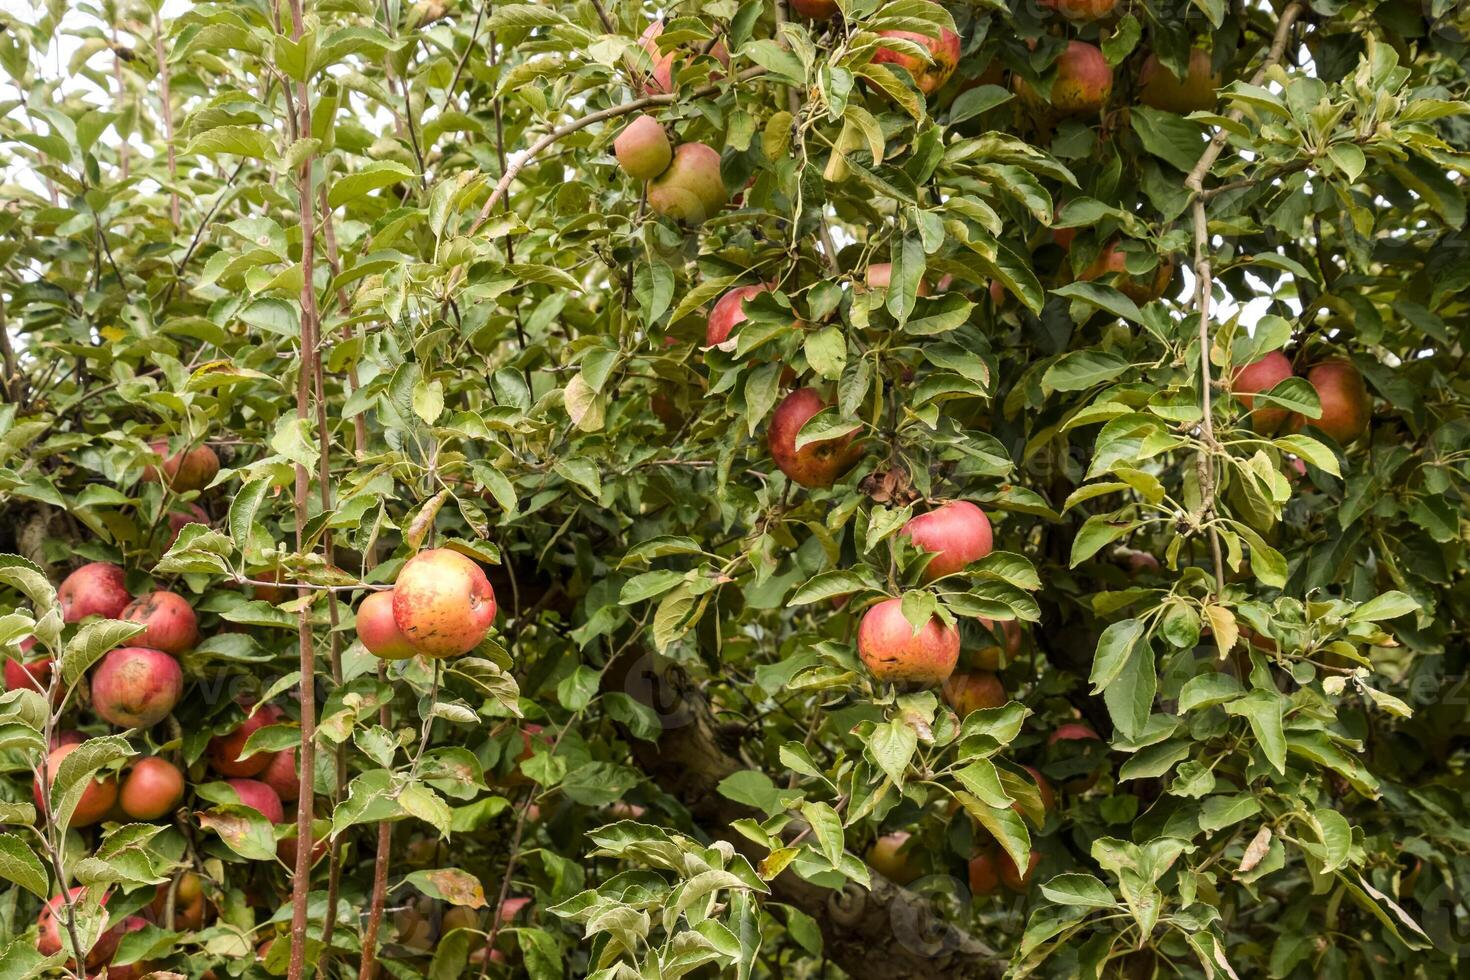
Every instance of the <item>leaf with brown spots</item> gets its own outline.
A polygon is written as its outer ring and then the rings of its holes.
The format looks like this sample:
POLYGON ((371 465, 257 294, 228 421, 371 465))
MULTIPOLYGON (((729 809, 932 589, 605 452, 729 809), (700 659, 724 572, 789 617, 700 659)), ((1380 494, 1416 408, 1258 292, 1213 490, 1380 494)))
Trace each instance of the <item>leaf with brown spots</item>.
POLYGON ((483 886, 478 878, 457 868, 447 868, 416 872, 408 876, 407 881, 428 896, 460 906, 476 909, 487 907, 487 903, 483 886))

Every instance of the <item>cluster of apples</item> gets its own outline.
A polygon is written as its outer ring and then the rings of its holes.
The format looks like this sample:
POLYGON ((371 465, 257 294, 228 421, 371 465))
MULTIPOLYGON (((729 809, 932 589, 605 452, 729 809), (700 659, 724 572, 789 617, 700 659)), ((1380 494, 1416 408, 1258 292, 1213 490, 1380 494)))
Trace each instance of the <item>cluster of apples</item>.
POLYGON ((371 593, 359 606, 356 619, 357 636, 368 651, 383 659, 404 659, 419 655, 435 659, 458 656, 473 650, 484 639, 492 625, 497 608, 493 587, 480 566, 466 555, 444 548, 424 550, 407 561, 400 570, 391 589, 371 593))
MULTIPOLYGON (((128 915, 100 935, 84 957, 86 971, 105 969, 107 980, 138 980, 154 972, 154 966, 144 960, 121 965, 112 963, 124 936, 144 928, 151 922, 165 928, 194 931, 203 928, 213 917, 213 910, 206 900, 203 878, 189 870, 179 875, 176 885, 161 885, 149 905, 139 914, 128 915), (173 892, 172 920, 169 919, 168 899, 171 887, 173 892)), ((38 917, 37 948, 42 955, 49 956, 59 953, 65 948, 63 904, 69 900, 72 905, 83 903, 90 886, 77 886, 70 889, 66 899, 58 895, 49 900, 38 917)), ((103 889, 99 904, 105 909, 112 892, 103 889)), ((69 961, 66 969, 76 971, 76 963, 69 961)))
MULTIPOLYGON (((1316 391, 1321 407, 1321 416, 1309 423, 1340 444, 1345 446, 1367 433, 1371 417, 1372 402, 1361 372, 1349 360, 1332 357, 1308 368, 1306 379, 1316 391)), ((1232 392, 1250 414, 1250 422, 1257 431, 1267 435, 1282 431, 1295 432, 1309 422, 1300 415, 1278 406, 1263 405, 1255 408, 1255 396, 1269 391, 1296 374, 1291 361, 1282 351, 1274 351, 1236 371, 1231 379, 1232 392)))

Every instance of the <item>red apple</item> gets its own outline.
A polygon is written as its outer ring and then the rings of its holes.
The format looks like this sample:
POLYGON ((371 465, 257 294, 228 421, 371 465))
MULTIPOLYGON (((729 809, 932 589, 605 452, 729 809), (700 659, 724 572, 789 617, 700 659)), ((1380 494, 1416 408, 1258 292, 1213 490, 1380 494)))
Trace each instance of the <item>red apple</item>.
POLYGON ((698 225, 718 212, 728 202, 728 193, 721 174, 720 153, 703 143, 692 142, 679 145, 674 151, 671 163, 659 176, 649 181, 646 188, 648 207, 656 214, 690 225, 698 225))
MULTIPOLYGON (((885 290, 890 287, 892 279, 892 263, 876 263, 868 266, 864 277, 867 288, 876 290, 881 289, 885 290)), ((930 295, 930 290, 927 282, 921 278, 916 290, 916 295, 920 297, 926 297, 930 295)))
POLYGON ((1251 423, 1257 431, 1267 434, 1273 433, 1281 427, 1291 413, 1286 408, 1263 406, 1258 409, 1254 408, 1254 394, 1267 392, 1294 374, 1291 362, 1281 351, 1272 351, 1262 358, 1243 367, 1236 372, 1231 382, 1232 392, 1250 414, 1251 423))
MULTIPOLYGON (((705 345, 711 347, 725 342, 730 336, 735 327, 747 319, 744 307, 744 302, 770 290, 770 284, 762 284, 736 287, 723 294, 712 308, 707 320, 705 345)), ((799 328, 798 322, 792 325, 799 328)))
POLYGON ((940 28, 940 38, 933 38, 916 32, 897 30, 886 30, 878 32, 879 37, 907 40, 919 44, 929 52, 930 60, 927 64, 922 58, 890 47, 879 47, 873 57, 873 63, 888 63, 909 73, 920 92, 927 96, 937 91, 953 75, 961 56, 961 42, 959 36, 946 28, 940 28))
POLYGON ((620 166, 630 177, 640 180, 649 180, 664 172, 672 160, 673 150, 663 126, 651 115, 641 114, 633 119, 614 140, 614 154, 620 166))
POLYGON ((1097 20, 1110 14, 1117 4, 1117 0, 1039 0, 1041 6, 1052 9, 1071 20, 1086 21, 1097 20))
POLYGON ((497 607, 493 589, 481 567, 467 556, 447 549, 430 549, 417 554, 402 567, 396 580, 392 601, 394 619, 400 631, 421 654, 437 658, 457 656, 474 649, 484 638, 492 625, 497 607))
POLYGON ((234 790, 239 799, 240 804, 255 810, 263 815, 273 824, 284 822, 284 811, 281 800, 269 786, 257 780, 245 778, 233 778, 226 781, 234 790))
POLYGON ((971 563, 989 554, 993 546, 993 536, 990 522, 981 508, 967 501, 958 500, 947 502, 926 513, 915 516, 905 523, 900 533, 909 538, 919 550, 934 553, 926 568, 921 579, 926 583, 959 572, 971 563))
MULTIPOLYGON (((205 445, 199 445, 168 456, 168 444, 166 440, 156 440, 150 447, 154 454, 165 458, 162 465, 163 481, 177 493, 202 490, 214 479, 220 468, 220 462, 214 450, 205 445)), ((159 482, 159 471, 150 463, 144 470, 143 479, 148 482, 159 482)))
POLYGON ((812 20, 825 20, 837 13, 839 8, 836 0, 789 0, 790 10, 797 15, 812 20))
POLYGON ((299 769, 296 763, 297 750, 293 748, 270 753, 270 762, 258 775, 259 780, 270 786, 284 802, 293 802, 299 798, 299 769))
MULTIPOLYGON (((1064 741, 1101 741, 1096 732, 1088 725, 1078 722, 1060 724, 1046 740, 1049 747, 1064 741)), ((1100 773, 1093 772, 1063 784, 1063 788, 1074 794, 1084 793, 1096 783, 1100 773)))
MULTIPOLYGON (((1110 99, 1113 85, 1112 71, 1102 53, 1095 45, 1073 39, 1055 62, 1056 73, 1051 91, 1050 110, 1062 116, 1090 116, 1098 114, 1110 99)), ((1044 111, 1046 106, 1033 88, 1018 76, 1014 82, 1015 91, 1034 112, 1044 111)))
POLYGON ((356 618, 357 634, 365 649, 376 656, 390 660, 407 659, 419 653, 409 640, 398 628, 393 611, 393 590, 371 592, 360 604, 356 618))
POLYGON ((243 760, 239 758, 250 735, 260 729, 284 720, 284 712, 272 705, 264 705, 227 734, 214 736, 208 744, 207 753, 210 766, 217 772, 228 777, 249 777, 258 775, 272 764, 274 753, 258 752, 243 760))
POLYGON ((182 696, 184 683, 182 670, 177 659, 159 650, 141 647, 121 647, 108 652, 99 663, 92 676, 91 689, 93 707, 100 716, 115 725, 127 728, 148 728, 167 717, 182 696))
MULTIPOLYGON (((648 53, 653 62, 652 72, 643 82, 644 95, 668 94, 674 90, 675 60, 683 56, 675 49, 660 55, 656 39, 663 33, 664 26, 661 21, 650 23, 641 36, 639 43, 648 53)), ((709 53, 728 69, 730 61, 728 50, 722 41, 716 41, 709 53)))
POLYGON ((1216 105, 1218 89, 1222 80, 1220 75, 1212 70, 1212 60, 1209 53, 1198 48, 1191 49, 1185 80, 1181 81, 1150 52, 1139 70, 1139 99, 1142 104, 1158 109, 1181 114, 1212 110, 1216 105))
MULTIPOLYGON (((1026 764, 1023 768, 1031 775, 1037 786, 1044 811, 1051 811, 1055 805, 1055 793, 1049 781, 1039 770, 1026 764)), ((1019 813, 1019 805, 1014 807, 1019 813)))
POLYGON ((795 447, 797 435, 805 423, 825 407, 824 398, 813 388, 802 388, 788 394, 774 411, 768 430, 768 443, 771 454, 777 465, 788 478, 802 486, 814 488, 830 486, 861 457, 861 447, 853 443, 853 434, 806 444, 799 450, 795 447))
POLYGON ((66 577, 56 592, 65 623, 77 623, 91 614, 107 618, 117 618, 133 599, 125 586, 125 575, 121 567, 107 562, 92 562, 82 566, 66 577))
POLYGON ((1371 399, 1361 374, 1353 364, 1346 360, 1332 359, 1315 365, 1309 369, 1306 376, 1317 392, 1321 408, 1321 416, 1315 420, 1294 419, 1297 428, 1305 420, 1340 444, 1345 445, 1354 441, 1367 432, 1371 417, 1371 399))
POLYGON ((968 864, 968 879, 971 892, 976 895, 991 895, 1000 889, 1001 883, 995 854, 993 850, 987 849, 971 859, 968 864))
POLYGON ((1089 281, 1104 278, 1137 304, 1142 305, 1162 297, 1167 291, 1174 274, 1174 262, 1172 257, 1162 257, 1151 272, 1138 276, 1128 273, 1126 266, 1127 254, 1115 242, 1107 245, 1094 261, 1081 272, 1078 278, 1089 281))
POLYGON ((959 631, 933 616, 917 633, 902 614, 900 598, 890 598, 877 603, 865 612, 859 625, 857 641, 859 656, 878 681, 912 681, 927 684, 941 684, 951 675, 958 660, 960 645, 959 631))
MULTIPOLYGON (((118 786, 116 777, 110 776, 95 778, 83 793, 81 799, 71 816, 70 827, 81 828, 99 822, 110 812, 118 797, 118 786)), ((54 786, 57 771, 63 759, 78 748, 78 744, 66 744, 52 750, 46 758, 47 780, 54 786)), ((38 773, 33 780, 33 795, 38 811, 44 815, 46 811, 46 802, 41 779, 38 773)))
POLYGON ((154 591, 140 597, 121 612, 121 619, 144 624, 145 630, 129 641, 140 647, 146 647, 178 656, 191 650, 199 640, 197 617, 186 599, 171 591, 154 591))
MULTIPOLYGON (((4 685, 7 691, 26 689, 45 695, 51 680, 54 661, 49 656, 26 662, 14 659, 5 659, 3 670, 4 685)), ((52 699, 53 707, 60 705, 65 697, 65 688, 59 685, 52 699)), ((29 642, 22 644, 23 651, 35 645, 32 637, 29 642)))
POLYGON ((152 821, 170 814, 183 798, 185 785, 183 773, 173 764, 161 757, 146 757, 135 762, 123 778, 118 802, 126 816, 136 820, 152 821))
POLYGON ((1008 853, 1001 849, 998 856, 1000 878, 1007 888, 1020 894, 1028 891, 1034 879, 1035 870, 1040 862, 1041 856, 1038 851, 1032 850, 1025 872, 1020 871, 1008 853))
MULTIPOLYGON (((67 947, 63 940, 65 925, 64 899, 60 894, 50 899, 43 908, 37 919, 37 949, 43 956, 51 956, 61 952, 67 947)), ((102 933, 84 957, 87 969, 99 969, 113 957, 124 930, 120 924, 102 933)), ((79 886, 69 889, 70 901, 76 905, 83 900, 88 886, 79 886)), ((104 907, 111 894, 104 891, 101 903, 104 907)), ((75 962, 69 959, 67 963, 67 969, 75 969, 75 962)))
POLYGON ((1003 684, 995 674, 984 671, 954 673, 943 683, 942 692, 945 702, 962 718, 976 710, 1002 707, 1009 702, 1009 698, 1003 684))

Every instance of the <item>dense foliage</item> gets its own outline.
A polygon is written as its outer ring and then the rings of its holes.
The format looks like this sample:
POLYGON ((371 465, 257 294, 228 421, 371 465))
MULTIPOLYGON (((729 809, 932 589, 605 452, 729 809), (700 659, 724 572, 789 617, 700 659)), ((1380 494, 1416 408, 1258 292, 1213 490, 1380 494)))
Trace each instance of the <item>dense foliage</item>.
POLYGON ((0 711, 0 973, 214 976, 817 976, 1459 976, 1470 858, 1466 781, 1464 505, 1470 486, 1470 245, 1464 232, 1470 137, 1464 10, 1450 0, 1011 2, 692 0, 663 9, 630 0, 306 0, 184 4, 51 2, 5 18, 1 34, 0 353, 0 641, 10 659, 0 711), (463 656, 375 658, 361 604, 430 548, 470 556, 487 574, 499 609, 489 635, 463 656))

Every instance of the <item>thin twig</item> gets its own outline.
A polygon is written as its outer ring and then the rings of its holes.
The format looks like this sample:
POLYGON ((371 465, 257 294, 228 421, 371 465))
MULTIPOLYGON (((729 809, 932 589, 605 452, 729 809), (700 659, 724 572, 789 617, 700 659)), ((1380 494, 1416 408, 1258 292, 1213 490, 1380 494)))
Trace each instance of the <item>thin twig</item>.
POLYGON ((159 14, 154 13, 154 32, 155 52, 158 64, 160 91, 170 188, 170 214, 174 231, 178 229, 180 222, 180 201, 177 186, 177 171, 174 123, 171 102, 170 74, 163 41, 162 22, 159 14))

